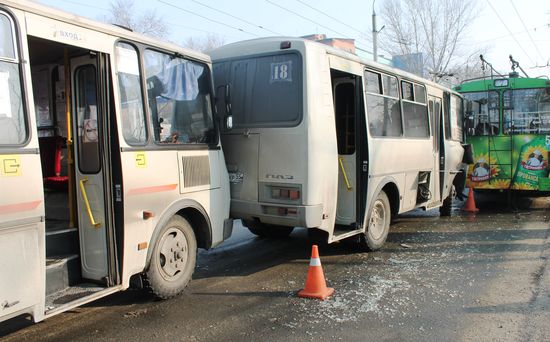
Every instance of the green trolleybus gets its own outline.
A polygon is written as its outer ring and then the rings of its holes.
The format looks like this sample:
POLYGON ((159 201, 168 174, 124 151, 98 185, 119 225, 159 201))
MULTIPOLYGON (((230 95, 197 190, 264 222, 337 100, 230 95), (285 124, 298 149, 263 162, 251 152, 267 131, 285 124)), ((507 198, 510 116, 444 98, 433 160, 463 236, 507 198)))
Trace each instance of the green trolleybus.
POLYGON ((470 188, 496 190, 550 191, 549 165, 550 137, 550 80, 539 78, 502 77, 481 79, 465 82, 456 88, 468 100, 465 112, 465 129, 467 142, 473 146, 474 154, 474 163, 469 165, 467 177, 467 184, 470 188))

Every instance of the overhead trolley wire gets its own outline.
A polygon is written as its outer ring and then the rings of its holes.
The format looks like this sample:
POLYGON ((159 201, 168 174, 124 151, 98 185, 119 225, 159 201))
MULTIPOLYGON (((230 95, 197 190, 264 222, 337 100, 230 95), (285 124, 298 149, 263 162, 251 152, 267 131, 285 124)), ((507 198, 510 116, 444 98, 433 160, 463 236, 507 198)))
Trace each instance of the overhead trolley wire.
MULTIPOLYGON (((342 38, 347 38, 347 35, 344 34, 333 29, 318 22, 300 14, 294 11, 276 3, 270 0, 265 0, 265 1, 274 6, 293 14, 303 19, 326 29, 342 36, 342 38)), ((363 48, 356 46, 356 49, 362 51, 366 52, 371 53, 370 51, 366 50, 363 48)))
POLYGON ((304 1, 300 0, 294 0, 309 8, 333 20, 357 32, 360 34, 366 33, 342 21, 337 18, 326 13, 308 4, 304 1))
POLYGON ((512 37, 516 43, 527 57, 528 57, 531 62, 531 63, 536 64, 531 57, 525 50, 523 47, 512 32, 508 26, 496 10, 489 0, 486 0, 489 5, 495 14, 501 22, 512 37))
POLYGON ((110 13, 110 9, 102 7, 97 6, 75 1, 67 0, 61 0, 64 2, 73 4, 86 7, 97 9, 103 11, 109 11, 110 13))
MULTIPOLYGON (((219 34, 219 32, 217 32, 206 30, 201 29, 189 26, 178 24, 177 24, 170 22, 166 22, 171 26, 175 26, 187 29, 188 30, 192 30, 200 32, 202 32, 215 35, 219 34)), ((239 38, 232 36, 224 34, 223 35, 223 36, 238 40, 239 38)))
MULTIPOLYGON (((478 43, 482 43, 489 42, 502 39, 510 36, 510 34, 505 34, 507 35, 503 35, 496 37, 479 41, 476 42, 478 43)), ((550 24, 546 24, 534 27, 533 27, 529 29, 526 31, 532 30, 536 31, 537 29, 545 27, 549 27, 550 29, 550 24)), ((518 31, 513 34, 519 34, 527 32, 524 30, 522 31, 518 31)))
POLYGON ((520 15, 513 1, 511 0, 510 0, 510 4, 511 2, 513 8, 526 31, 532 43, 540 57, 544 60, 545 59, 541 52, 540 51, 534 40, 526 26, 524 21, 520 15))
POLYGON ((261 25, 258 25, 249 21, 229 13, 216 8, 208 5, 196 0, 190 0, 193 2, 210 9, 223 14, 231 17, 245 23, 254 27, 256 27, 269 32, 273 34, 282 36, 283 34, 277 32, 267 28, 261 25))
POLYGON ((249 32, 241 28, 230 25, 222 22, 202 15, 181 7, 167 1, 163 0, 156 0, 159 2, 169 6, 180 10, 193 15, 200 17, 204 19, 230 28, 256 37, 260 37, 257 34, 250 32, 249 32))

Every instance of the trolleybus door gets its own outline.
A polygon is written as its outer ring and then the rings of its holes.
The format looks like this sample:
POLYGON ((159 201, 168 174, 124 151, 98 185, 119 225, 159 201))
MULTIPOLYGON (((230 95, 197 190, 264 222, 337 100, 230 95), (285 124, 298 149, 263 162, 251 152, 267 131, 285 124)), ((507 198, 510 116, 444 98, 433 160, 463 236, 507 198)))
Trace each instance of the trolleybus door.
POLYGON ((71 59, 71 68, 73 95, 73 121, 77 209, 78 215, 82 273, 83 278, 99 281, 103 281, 108 275, 107 253, 105 199, 102 144, 103 132, 101 125, 104 114, 99 96, 98 85, 97 55, 92 54, 71 59))

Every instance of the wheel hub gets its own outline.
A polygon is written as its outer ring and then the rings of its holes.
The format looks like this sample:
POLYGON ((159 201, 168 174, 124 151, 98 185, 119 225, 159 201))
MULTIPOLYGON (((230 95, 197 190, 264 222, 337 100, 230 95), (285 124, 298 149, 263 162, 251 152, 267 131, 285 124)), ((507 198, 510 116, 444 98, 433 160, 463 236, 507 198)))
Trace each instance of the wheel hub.
POLYGON ((187 262, 188 255, 187 254, 187 240, 183 233, 179 230, 172 228, 166 231, 162 237, 160 245, 160 255, 159 257, 161 273, 164 278, 168 280, 173 280, 179 276, 183 271, 187 262))
POLYGON ((384 229, 386 225, 386 215, 384 205, 382 201, 376 200, 373 207, 370 218, 369 227, 370 233, 372 237, 376 240, 380 239, 384 233, 384 229))

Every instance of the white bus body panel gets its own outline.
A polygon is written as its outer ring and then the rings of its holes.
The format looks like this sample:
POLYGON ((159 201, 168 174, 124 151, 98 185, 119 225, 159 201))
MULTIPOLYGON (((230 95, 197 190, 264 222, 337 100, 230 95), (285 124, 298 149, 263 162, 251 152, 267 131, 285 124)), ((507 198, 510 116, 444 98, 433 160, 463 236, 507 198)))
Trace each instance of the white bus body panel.
POLYGON ((229 194, 228 177, 222 150, 180 151, 171 151, 132 151, 122 152, 121 156, 124 179, 123 185, 125 210, 124 212, 125 230, 132 233, 125 235, 124 244, 125 256, 123 262, 123 284, 127 286, 132 275, 143 271, 146 266, 148 250, 153 247, 151 240, 154 230, 182 208, 191 205, 200 207, 209 218, 212 229, 212 248, 224 240, 222 228, 229 212, 229 194), (185 183, 182 164, 185 157, 201 157, 208 161, 209 169, 200 170, 209 174, 207 184, 186 188, 182 185, 185 183), (143 217, 144 209, 151 212, 155 215, 146 221, 143 217), (141 249, 137 248, 140 243, 147 243, 149 248, 141 249))
MULTIPOLYGON (((18 148, 4 148, 0 150, 0 250, 2 254, 0 261, 0 321, 25 313, 33 315, 35 321, 41 320, 44 313, 45 287, 45 243, 44 200, 40 156, 38 150, 38 140, 34 128, 36 124, 33 98, 28 96, 28 114, 30 130, 29 134, 30 140, 26 146, 18 148)), ((26 36, 25 20, 22 12, 11 9, 16 21, 22 37, 26 36)), ((24 82, 31 85, 31 73, 29 63, 23 63, 24 82)), ((21 45, 23 58, 28 61, 28 48, 24 38, 21 45)))

